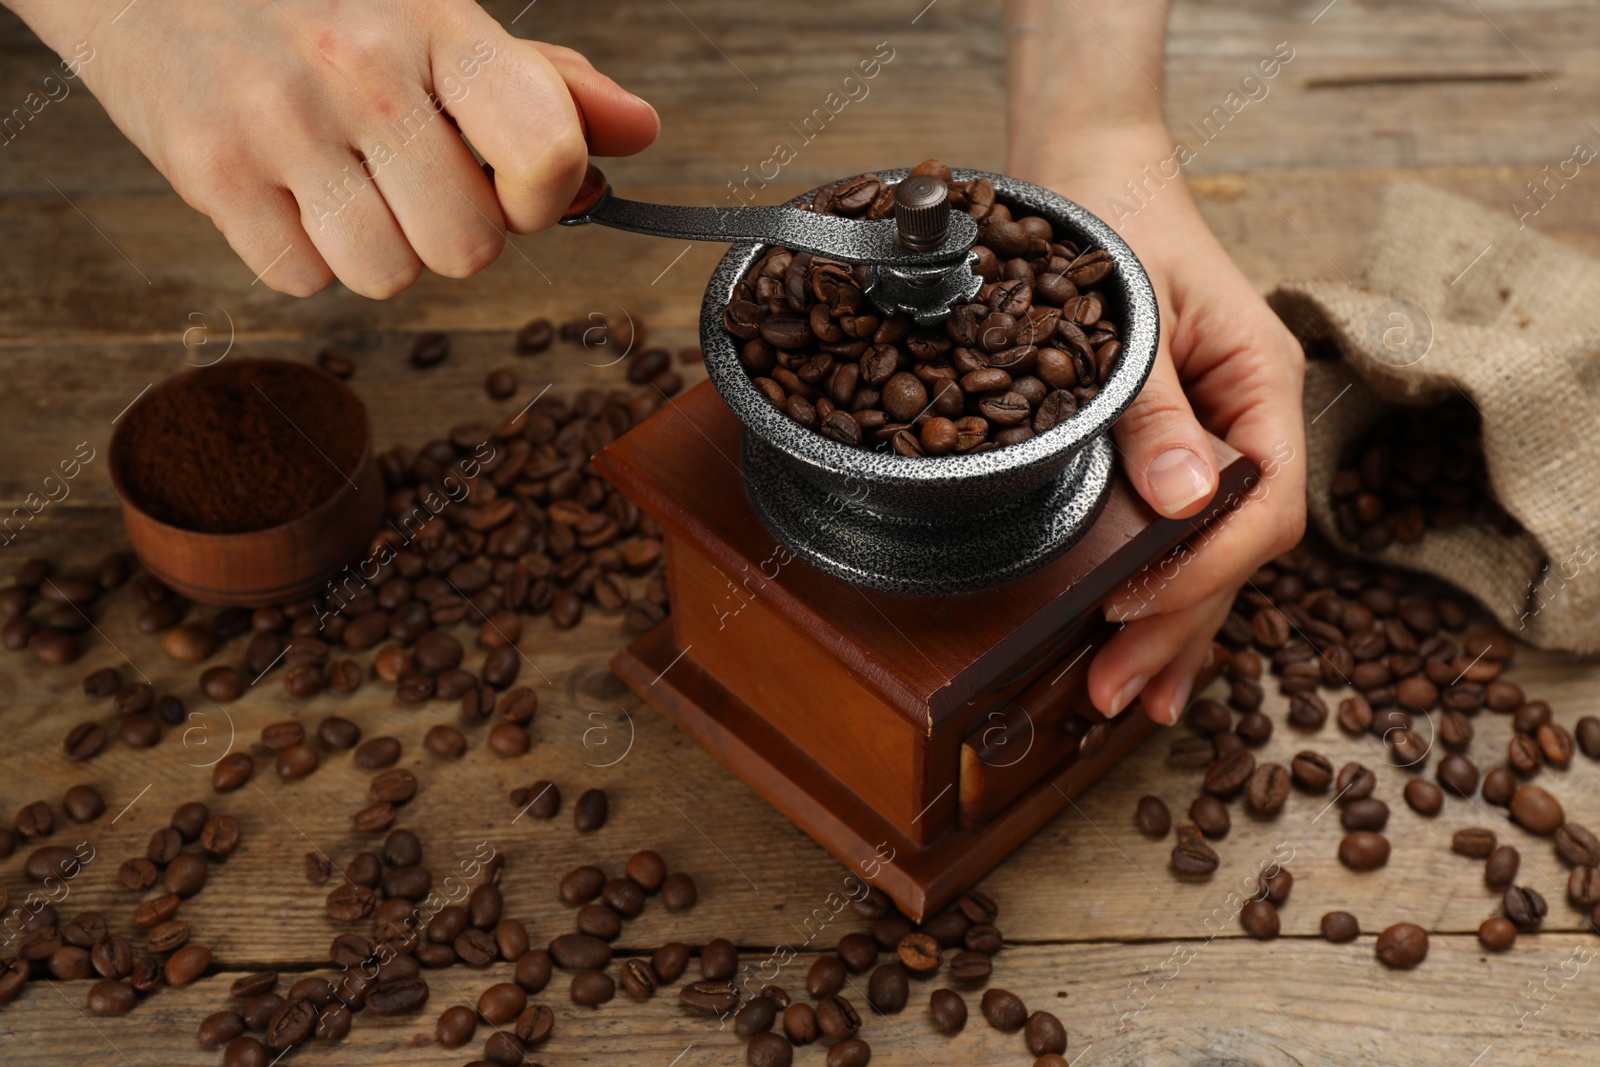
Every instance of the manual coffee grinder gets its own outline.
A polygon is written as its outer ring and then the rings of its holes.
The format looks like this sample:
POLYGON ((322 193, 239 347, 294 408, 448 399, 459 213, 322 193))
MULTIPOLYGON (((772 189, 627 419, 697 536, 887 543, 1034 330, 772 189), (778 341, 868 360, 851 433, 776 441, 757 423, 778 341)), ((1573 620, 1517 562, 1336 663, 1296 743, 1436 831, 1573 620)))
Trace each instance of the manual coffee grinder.
MULTIPOLYGON (((614 657, 612 670, 853 871, 859 871, 918 922, 986 873, 1152 730, 1138 708, 1108 722, 1091 706, 1085 687, 1089 662, 1110 631, 1100 606, 1119 586, 1204 527, 1201 520, 1166 520, 1148 507, 1119 473, 1108 430, 1142 388, 1156 357, 1159 322, 1154 292, 1136 256, 1109 226, 1076 204, 1030 183, 979 171, 955 171, 956 180, 989 179, 1000 203, 1047 218, 1081 248, 1105 249, 1114 263, 1107 318, 1118 324, 1123 355, 1097 395, 1064 423, 1025 442, 971 456, 907 457, 848 447, 791 420, 756 389, 722 317, 735 285, 773 244, 867 268, 866 296, 885 314, 900 311, 929 326, 974 298, 982 282, 971 266, 979 226, 966 212, 951 210, 943 181, 901 170, 875 172, 896 187, 895 218, 863 221, 797 210, 816 190, 780 207, 692 208, 635 203, 616 197, 593 167, 565 223, 597 223, 656 236, 731 243, 706 288, 700 336, 709 378, 596 454, 595 468, 660 523, 664 533, 672 615, 614 657)), ((1221 473, 1217 501, 1236 501, 1255 475, 1247 460, 1215 441, 1221 473)))

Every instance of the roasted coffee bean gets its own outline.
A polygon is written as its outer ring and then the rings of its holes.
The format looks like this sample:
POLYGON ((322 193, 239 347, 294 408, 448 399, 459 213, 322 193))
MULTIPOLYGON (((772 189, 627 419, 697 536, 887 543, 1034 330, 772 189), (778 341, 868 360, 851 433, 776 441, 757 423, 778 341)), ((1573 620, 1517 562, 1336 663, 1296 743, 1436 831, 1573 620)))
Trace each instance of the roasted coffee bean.
POLYGON ((495 1026, 502 1026, 510 1022, 520 1015, 527 1005, 527 993, 517 985, 512 983, 499 983, 490 986, 479 995, 477 1002, 477 1010, 484 1020, 495 1026))
POLYGON ((1443 795, 1441 790, 1434 784, 1421 779, 1412 779, 1406 783, 1403 792, 1404 799, 1409 807, 1418 814, 1431 817, 1439 813, 1443 805, 1443 795))
POLYGON ((836 946, 836 953, 852 974, 863 974, 873 967, 879 954, 879 948, 869 935, 857 932, 843 935, 836 946))
POLYGON ((737 1012, 734 1019, 734 1030, 740 1036, 746 1038, 768 1031, 772 1028, 777 1014, 777 1008, 772 1000, 764 996, 757 996, 745 1003, 737 1012))
POLYGON ((1331 911, 1322 916, 1320 927, 1323 935, 1328 941, 1335 943, 1345 943, 1355 940, 1360 934, 1359 924, 1355 916, 1343 911, 1331 911))
POLYGON ((841 1040, 854 1036, 860 1029, 861 1019, 849 1000, 841 996, 834 994, 822 998, 815 1007, 818 1028, 825 1036, 837 1040, 841 1040))
POLYGON ((1310 792, 1325 792, 1332 784, 1334 773, 1331 762, 1321 754, 1308 750, 1297 753, 1290 763, 1290 773, 1294 784, 1310 792))
POLYGON ((229 666, 218 666, 207 669, 200 677, 200 689, 209 699, 222 703, 230 702, 238 699, 243 693, 246 686, 245 679, 237 669, 229 666))
POLYGON ((417 780, 411 771, 401 768, 396 768, 384 772, 374 777, 369 784, 369 794, 377 801, 392 804, 402 804, 410 800, 415 794, 417 787, 417 780))
POLYGON ((897 961, 878 966, 873 972, 868 984, 868 1002, 879 1014, 895 1014, 905 1009, 909 996, 909 986, 907 970, 897 961))
MULTIPOLYGON (((738 969, 738 952, 730 940, 718 938, 711 941, 702 947, 700 966, 702 977, 707 980, 722 981, 732 980, 738 969)), ((823 959, 835 959, 830 956, 823 959)), ((841 976, 840 985, 844 982, 841 976)))
POLYGON ((1205 737, 1186 737, 1173 742, 1169 749, 1168 761, 1175 766, 1194 768, 1205 767, 1215 759, 1217 753, 1213 741, 1205 737))
POLYGON ((609 907, 625 918, 633 918, 642 913, 645 905, 644 892, 630 878, 609 879, 601 889, 601 899, 609 907))
POLYGON ((482 1059, 473 1061, 473 1067, 489 1067, 494 1064, 500 1067, 515 1067, 525 1062, 525 1051, 519 1039, 509 1032, 498 1031, 489 1036, 484 1045, 482 1059))
POLYGON ((1189 817, 1205 837, 1215 839, 1226 837, 1231 827, 1231 819, 1227 807, 1215 797, 1203 794, 1195 799, 1189 810, 1189 817))
POLYGON ((964 999, 955 991, 945 988, 933 991, 930 997, 930 1006, 935 1025, 945 1034, 953 1034, 961 1031, 966 1024, 968 1012, 964 999))
POLYGON ((1455 832, 1452 839, 1452 851, 1460 855, 1474 858, 1485 859, 1494 851, 1497 841, 1495 831, 1486 828, 1468 827, 1455 832))
POLYGON ((360 740, 361 730, 357 724, 347 719, 337 716, 327 716, 318 724, 317 735, 320 741, 329 748, 337 750, 345 750, 355 747, 360 740))
POLYGON ((368 739, 357 746, 352 757, 357 767, 366 770, 380 770, 391 766, 398 761, 402 751, 402 746, 398 739, 388 736, 381 736, 368 739))
POLYGON ((419 368, 434 367, 449 357, 451 348, 449 336, 441 332, 424 332, 415 338, 410 353, 410 361, 413 366, 419 368))
POLYGON ((1171 827, 1171 815, 1167 805, 1157 796, 1145 796, 1139 800, 1136 811, 1136 821, 1141 831, 1148 836, 1158 838, 1165 837, 1171 827))
POLYGON ((1600 868, 1593 866, 1576 867, 1569 873, 1568 886, 1568 899, 1574 906, 1584 909, 1591 909, 1600 904, 1600 868))
POLYGON ((1591 759, 1600 760, 1600 717, 1592 716, 1585 716, 1578 721, 1575 732, 1577 745, 1584 754, 1591 759))
POLYGON ((430 990, 426 981, 420 978, 411 978, 377 985, 367 995, 366 1008, 375 1014, 385 1016, 408 1014, 421 1010, 427 1002, 430 990))
POLYGON ((248 754, 236 752, 225 756, 216 763, 212 770, 212 780, 213 790, 219 794, 235 791, 249 781, 254 769, 254 762, 248 754))
POLYGON ((866 1042, 858 1038, 848 1038, 831 1047, 828 1051, 826 1058, 826 1067, 866 1067, 871 1058, 871 1048, 866 1042))
POLYGON ((1067 1034, 1064 1026, 1055 1015, 1044 1011, 1035 1011, 1028 1018, 1024 1028, 1025 1043, 1031 1055, 1038 1057, 1054 1054, 1059 1055, 1065 1052, 1068 1042, 1067 1034))
POLYGON ((942 947, 939 940, 927 933, 911 933, 902 938, 897 947, 897 953, 901 961, 911 973, 921 975, 930 974, 937 970, 942 962, 942 947))
POLYGON ((750 1067, 791 1067, 793 1060, 793 1052, 790 1042, 780 1035, 771 1032, 754 1034, 746 1049, 746 1060, 750 1067))
POLYGON ((498 959, 498 946, 492 936, 485 931, 473 927, 461 933, 453 941, 452 946, 460 961, 472 967, 487 967, 498 959))
POLYGON ((1377 958, 1388 967, 1401 969, 1415 967, 1426 958, 1428 951, 1428 934, 1423 928, 1411 923, 1397 923, 1386 928, 1379 936, 1376 943, 1377 958))
POLYGON ((679 998, 680 1004, 694 1013, 709 1015, 723 1015, 735 1009, 739 1002, 739 995, 730 984, 724 981, 702 980, 688 984, 680 991, 679 998))
POLYGON ((200 856, 189 853, 177 856, 168 866, 164 874, 163 883, 168 892, 182 898, 187 898, 199 892, 204 886, 208 878, 209 870, 205 860, 200 856))
POLYGON ((1219 757, 1206 771, 1203 786, 1206 792, 1219 797, 1229 797, 1243 789, 1255 770, 1255 759, 1248 751, 1241 750, 1219 757))
POLYGON ((1538 891, 1528 887, 1514 886, 1505 890, 1503 898, 1503 908, 1506 916, 1516 927, 1520 931, 1536 930, 1542 923, 1547 913, 1547 903, 1538 891))
POLYGON ((1270 901, 1258 897, 1249 899, 1240 910, 1240 922, 1242 927, 1250 936, 1259 940, 1269 940, 1278 936, 1280 925, 1278 910, 1270 901))
POLYGON ((550 1008, 541 1004, 530 1004, 517 1018, 514 1028, 515 1036, 521 1041, 529 1045, 538 1045, 549 1039, 553 1029, 554 1013, 550 1008))
POLYGON ((1387 803, 1373 798, 1364 798, 1345 805, 1341 813, 1341 824, 1347 831, 1382 831, 1388 822, 1390 812, 1387 803))
POLYGON ((588 833, 596 831, 603 827, 608 817, 609 799, 604 790, 592 788, 583 792, 579 797, 574 807, 574 824, 580 833, 588 833))
POLYGON ((1006 990, 997 988, 992 988, 984 992, 981 1002, 982 1012, 991 1026, 1003 1032, 1014 1032, 1023 1028, 1028 1017, 1028 1011, 1020 998, 1006 990))
POLYGON ((803 1002, 796 1002, 786 1008, 783 1015, 783 1029, 790 1042, 797 1047, 815 1042, 820 1035, 813 1007, 803 1002))
POLYGON ((1511 845, 1502 845, 1492 850, 1485 863, 1485 882, 1492 887, 1502 887, 1510 885, 1514 879, 1520 866, 1520 853, 1511 845))
POLYGON ((435 1038, 440 1046, 446 1048, 457 1048, 471 1040, 476 1030, 477 1018, 472 1009, 462 1005, 456 1005, 443 1012, 435 1024, 435 1038))
POLYGON ((1376 787, 1376 778, 1371 770, 1360 764, 1351 762, 1341 768, 1335 783, 1338 799, 1341 804, 1347 804, 1370 796, 1376 787))
POLYGON ((1581 824, 1568 821, 1555 831, 1555 844, 1558 853, 1566 863, 1576 866, 1600 866, 1600 838, 1581 824))
POLYGON ((620 969, 620 983, 625 992, 634 998, 640 1000, 648 999, 653 996, 656 988, 656 978, 649 963, 639 959, 630 959, 625 961, 620 969))
POLYGON ((174 987, 190 984, 202 975, 211 962, 212 954, 210 948, 200 945, 188 944, 173 953, 167 960, 164 970, 165 983, 174 987))
POLYGON ((958 981, 979 983, 986 980, 992 972, 992 962, 988 954, 978 951, 967 950, 955 953, 949 964, 949 974, 958 981))
POLYGON ((1348 834, 1341 840, 1338 851, 1340 861, 1352 870, 1359 871, 1373 870, 1386 864, 1390 853, 1390 842, 1380 834, 1367 831, 1355 831, 1348 834))
POLYGON ((671 872, 663 883, 660 896, 664 905, 668 911, 683 911, 693 907, 697 900, 697 887, 692 877, 684 872, 671 872))
POLYGON ((1476 790, 1478 782, 1478 772, 1476 766, 1469 760, 1458 753, 1450 753, 1440 761, 1436 773, 1439 784, 1454 794, 1464 797, 1470 797, 1476 790))
POLYGON ((527 992, 536 994, 544 989, 552 976, 553 963, 548 952, 542 949, 531 949, 517 959, 513 975, 515 982, 527 992))
POLYGON ((1553 765, 1563 767, 1570 763, 1575 750, 1575 741, 1571 733, 1559 723, 1548 722, 1539 726, 1535 734, 1536 739, 1546 761, 1553 765))
POLYGON ((1526 785, 1516 790, 1510 801, 1510 810, 1513 819, 1533 833, 1546 835, 1554 833, 1565 821, 1563 809, 1559 801, 1552 795, 1538 786, 1526 785))
POLYGON ((1289 772, 1279 764, 1268 763, 1257 766, 1247 785, 1247 800, 1252 810, 1261 815, 1274 815, 1281 810, 1290 792, 1291 780, 1289 772))
POLYGON ((806 982, 808 994, 816 1000, 831 995, 842 989, 848 976, 843 962, 834 956, 820 956, 809 969, 806 982))
POLYGON ((1479 943, 1486 949, 1492 951, 1501 951, 1509 947, 1515 942, 1517 935, 1517 928, 1512 921, 1504 917, 1496 916, 1486 919, 1480 926, 1478 932, 1479 943))
POLYGON ((230 1042, 244 1033, 246 1027, 243 1019, 238 1012, 231 1010, 224 1010, 211 1015, 202 1021, 197 1030, 197 1041, 204 1048, 218 1048, 230 1042))
POLYGON ((99 792, 91 786, 81 784, 70 787, 63 798, 63 809, 74 822, 81 823, 93 822, 105 811, 105 801, 99 792))
POLYGON ((125 982, 112 979, 104 979, 91 987, 87 993, 86 1004, 89 1011, 96 1014, 125 1014, 135 1006, 136 998, 133 988, 125 982))
POLYGON ((998 928, 991 924, 974 924, 967 930, 963 939, 963 944, 969 950, 992 956, 1003 948, 1003 938, 998 928))
POLYGON ((612 950, 606 942, 588 935, 576 934, 562 934, 551 941, 548 948, 549 955, 556 965, 568 970, 597 970, 605 967, 612 958, 612 950))
POLYGON ((1171 854, 1171 865, 1174 871, 1182 875, 1208 875, 1216 869, 1219 861, 1217 855, 1204 841, 1197 827, 1191 824, 1179 825, 1177 831, 1178 841, 1171 854))

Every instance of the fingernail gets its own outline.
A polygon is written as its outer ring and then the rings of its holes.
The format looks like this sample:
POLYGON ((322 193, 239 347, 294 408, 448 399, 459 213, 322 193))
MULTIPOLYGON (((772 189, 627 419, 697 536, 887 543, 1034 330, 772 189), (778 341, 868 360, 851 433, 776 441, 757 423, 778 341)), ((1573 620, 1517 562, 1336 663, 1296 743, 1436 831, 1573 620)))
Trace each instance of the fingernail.
POLYGON ((1211 469, 1198 455, 1184 447, 1173 447, 1159 454, 1147 467, 1146 476, 1161 510, 1170 515, 1182 510, 1196 501, 1209 497, 1214 491, 1211 469))
POLYGON ((1104 615, 1109 622, 1118 623, 1130 622, 1156 610, 1159 605, 1136 594, 1131 594, 1113 600, 1104 607, 1104 615))
POLYGON ((1115 717, 1137 698, 1150 679, 1150 674, 1145 673, 1134 676, 1113 696, 1109 717, 1115 717))
POLYGON ((1173 725, 1185 709, 1193 688, 1195 678, 1191 675, 1180 680, 1172 695, 1165 724, 1173 725))

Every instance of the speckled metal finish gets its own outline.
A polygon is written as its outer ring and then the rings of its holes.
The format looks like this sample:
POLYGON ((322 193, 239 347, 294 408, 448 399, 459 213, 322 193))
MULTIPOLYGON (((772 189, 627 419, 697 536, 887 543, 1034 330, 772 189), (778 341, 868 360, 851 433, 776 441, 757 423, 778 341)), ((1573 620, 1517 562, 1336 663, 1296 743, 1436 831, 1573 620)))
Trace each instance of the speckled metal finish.
MULTIPOLYGON (((1048 217, 1081 245, 1104 248, 1115 264, 1106 293, 1124 345, 1119 364, 1097 396, 1064 424, 1022 443, 975 455, 918 458, 854 449, 801 426, 766 401, 738 360, 735 341, 722 326, 722 312, 734 287, 768 246, 753 242, 734 245, 720 262, 706 290, 701 312, 701 339, 707 370, 716 388, 746 427, 745 465, 752 497, 777 535, 795 553, 840 578, 873 588, 933 596, 999 585, 1048 562, 1075 541, 1093 520, 1109 481, 1111 447, 1104 435, 1142 389, 1156 358, 1160 319, 1153 290, 1138 258, 1109 226, 1076 203, 1029 183, 981 171, 956 170, 958 181, 987 176, 1002 200, 1048 217)), ((874 172, 895 182, 909 173, 905 169, 874 172)))

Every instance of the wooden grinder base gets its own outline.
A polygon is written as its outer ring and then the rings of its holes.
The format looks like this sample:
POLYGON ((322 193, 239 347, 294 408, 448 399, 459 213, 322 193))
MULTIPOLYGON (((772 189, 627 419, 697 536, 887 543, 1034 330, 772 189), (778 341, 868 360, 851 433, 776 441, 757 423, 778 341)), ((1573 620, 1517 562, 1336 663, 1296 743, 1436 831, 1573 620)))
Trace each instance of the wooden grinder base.
POLYGON ((1078 544, 1043 569, 995 590, 937 598, 886 594, 840 581, 794 558, 766 528, 748 497, 739 461, 742 427, 708 382, 700 384, 597 454, 594 466, 665 529, 672 614, 611 660, 616 673, 854 872, 884 890, 913 921, 931 914, 1001 861, 1153 729, 1138 709, 1106 722, 1089 702, 1084 684, 1092 653, 1110 635, 1099 605, 1130 578, 1205 527, 1202 520, 1240 502, 1255 476, 1249 462, 1217 441, 1221 480, 1215 504, 1193 520, 1161 519, 1117 475, 1100 516, 1078 544))

